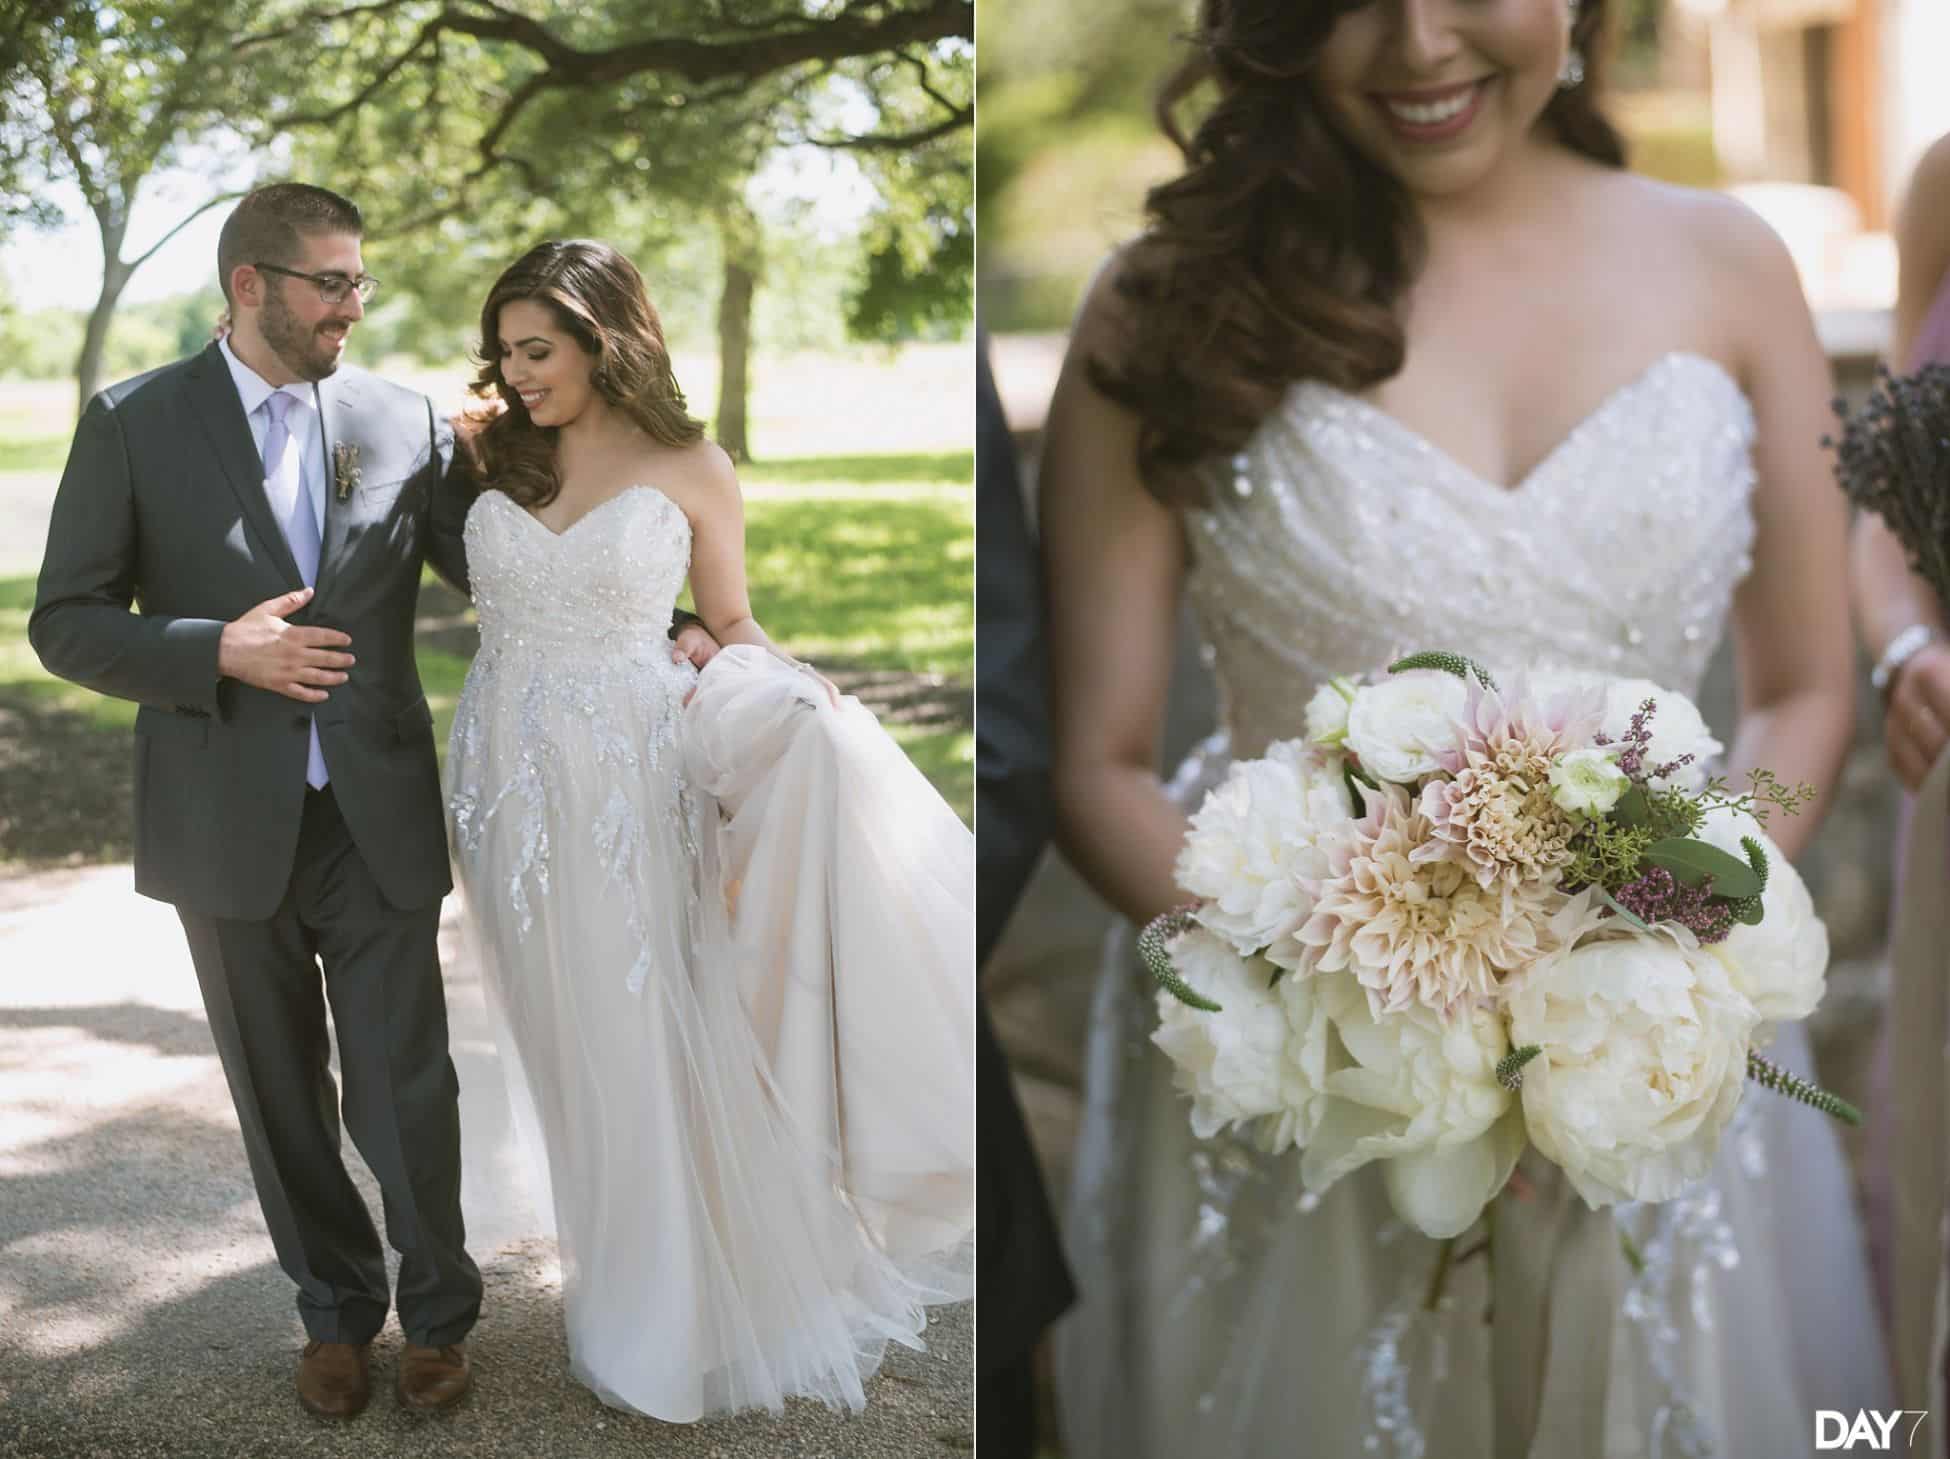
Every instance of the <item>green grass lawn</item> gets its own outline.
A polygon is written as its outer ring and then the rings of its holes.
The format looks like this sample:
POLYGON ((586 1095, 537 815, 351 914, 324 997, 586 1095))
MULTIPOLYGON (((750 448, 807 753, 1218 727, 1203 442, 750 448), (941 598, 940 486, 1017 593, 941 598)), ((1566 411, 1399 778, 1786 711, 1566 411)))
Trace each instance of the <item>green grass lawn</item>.
MULTIPOLYGON (((973 537, 972 453, 951 451, 881 457, 824 457, 761 464, 747 469, 748 575, 755 611, 773 639, 866 697, 907 752, 967 822, 972 818, 973 537), (882 685, 893 675, 905 686, 898 711, 876 703, 867 684, 882 685)), ((130 855, 128 730, 136 708, 53 679, 42 670, 25 637, 35 587, 33 576, 0 576, 0 867, 121 859, 130 855)), ((423 593, 419 661, 442 749, 469 659, 450 645, 470 639, 452 626, 465 605, 437 583, 423 593)), ((0 470, 34 468, 11 465, 0 440, 0 470)), ((65 440, 50 469, 58 470, 65 440)))

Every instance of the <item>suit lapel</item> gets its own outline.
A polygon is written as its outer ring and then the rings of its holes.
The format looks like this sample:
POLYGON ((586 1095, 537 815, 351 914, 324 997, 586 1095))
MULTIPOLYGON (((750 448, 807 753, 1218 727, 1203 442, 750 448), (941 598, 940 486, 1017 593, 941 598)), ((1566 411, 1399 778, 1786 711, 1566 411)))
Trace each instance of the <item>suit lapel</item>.
POLYGON ((209 345, 189 373, 188 390, 191 406, 212 447, 227 482, 238 499, 244 517, 263 556, 294 591, 303 585, 298 568, 265 494, 262 464, 227 364, 216 344, 209 345))
POLYGON ((357 428, 358 385, 340 372, 316 384, 316 396, 321 422, 319 448, 323 455, 323 481, 325 485, 324 526, 317 582, 317 600, 323 600, 347 541, 350 519, 358 504, 352 496, 340 501, 335 469, 334 445, 347 445, 367 455, 357 428))

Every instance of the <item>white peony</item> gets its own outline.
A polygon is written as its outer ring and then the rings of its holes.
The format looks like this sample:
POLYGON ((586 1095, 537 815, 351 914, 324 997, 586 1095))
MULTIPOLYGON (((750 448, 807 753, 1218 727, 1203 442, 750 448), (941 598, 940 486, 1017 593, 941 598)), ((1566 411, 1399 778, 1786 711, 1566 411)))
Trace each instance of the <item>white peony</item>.
MULTIPOLYGON (((1661 928, 1651 934, 1589 940, 1541 959, 1512 984, 1507 1001, 1512 1046, 1539 1045, 1543 1052, 1524 1067, 1522 1105, 1530 1139, 1565 1171, 1578 1193, 1595 1209, 1623 1200, 1666 1201, 1709 1170, 1723 1129, 1743 1094, 1748 1050, 1759 1014, 1734 985, 1725 967, 1686 931, 1661 928)), ((1596 925, 1595 899, 1586 893, 1560 917, 1585 928, 1596 925)))
POLYGON ((1199 1138, 1210 1138, 1229 1125, 1260 1121, 1251 1131, 1256 1143, 1274 1155, 1311 1138, 1327 1106, 1323 1085, 1329 1054, 1329 1025, 1310 982, 1289 976, 1272 985, 1274 969, 1261 958, 1240 958, 1223 940, 1195 928, 1174 939, 1168 949, 1181 980, 1222 1007, 1217 1013, 1194 1009, 1163 990, 1158 995, 1160 1022, 1151 1039, 1173 1062, 1175 1088, 1192 1098, 1191 1124, 1199 1138))
POLYGON ((1564 811, 1602 817, 1614 807, 1629 785, 1629 779, 1616 765, 1615 752, 1606 748, 1590 747, 1571 751, 1554 764, 1549 773, 1552 801, 1564 811))
POLYGON ((1345 744, 1359 759, 1363 769, 1378 780, 1410 784, 1442 767, 1438 755, 1456 750, 1469 693, 1463 678, 1440 670, 1415 670, 1392 675, 1375 684, 1358 688, 1349 707, 1345 744))
POLYGON ((1344 677, 1336 676, 1320 686, 1309 700, 1305 710, 1306 738, 1312 742, 1336 748, 1345 740, 1350 706, 1356 692, 1356 684, 1344 677))
POLYGON ((1694 759, 1668 776, 1650 778, 1655 789, 1677 788, 1695 792, 1706 786, 1710 767, 1725 747, 1708 729, 1698 709, 1686 696, 1643 679, 1613 680, 1607 688, 1603 730, 1615 742, 1622 742, 1632 718, 1647 698, 1655 700, 1657 707, 1647 726, 1652 738, 1642 763, 1648 776, 1655 766, 1671 763, 1690 753, 1694 759))
POLYGON ((1196 915, 1201 925, 1228 939, 1240 954, 1256 953, 1306 920, 1315 901, 1302 882, 1326 875, 1327 863, 1320 842, 1350 822, 1353 810, 1337 756, 1292 740, 1272 745, 1264 758, 1235 763, 1194 814, 1174 871, 1178 885, 1206 902, 1196 915))
POLYGON ((1333 1021, 1348 1063, 1325 1074, 1324 1089, 1332 1097, 1302 1156, 1302 1179, 1310 1191, 1323 1192, 1346 1174, 1374 1160, 1384 1160, 1384 1183, 1401 1218, 1431 1237, 1444 1238, 1463 1232, 1505 1183, 1526 1141, 1512 1095, 1495 1080, 1495 1065, 1509 1049, 1499 1017, 1481 1005, 1444 1016, 1420 1005, 1376 1015, 1362 986, 1348 972, 1320 973, 1307 981, 1333 1021))
POLYGON ((1708 812, 1696 836, 1744 861, 1740 838, 1749 837, 1759 841, 1768 858, 1769 876, 1762 896, 1763 918, 1759 925, 1734 924, 1727 938, 1709 948, 1726 963, 1735 987, 1754 1004, 1761 1018, 1771 1023, 1795 1021, 1808 1017, 1823 998, 1829 954, 1828 935, 1805 884, 1787 858, 1750 815, 1720 807, 1708 812))

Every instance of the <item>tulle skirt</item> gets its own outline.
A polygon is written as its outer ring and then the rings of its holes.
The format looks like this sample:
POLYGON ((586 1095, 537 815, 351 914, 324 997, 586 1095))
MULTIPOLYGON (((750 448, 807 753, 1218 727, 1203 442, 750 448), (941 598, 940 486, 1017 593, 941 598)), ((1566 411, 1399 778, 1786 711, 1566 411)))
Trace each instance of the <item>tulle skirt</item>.
MULTIPOLYGON (((950 1127, 973 1093, 951 1062, 928 1069, 896 1098, 881 1069, 855 1070, 897 1042, 938 1058, 957 1044, 957 1000, 970 981, 935 938, 953 937, 954 896, 911 896, 907 879, 849 881, 834 852, 891 831, 852 816, 842 750, 853 739, 886 739, 863 709, 848 717, 807 702, 810 680, 728 649, 704 675, 690 710, 679 707, 697 677, 652 644, 636 655, 502 654, 475 660, 457 716, 450 757, 452 827, 469 957, 476 959, 535 1204, 558 1240, 573 1374, 608 1403, 677 1422, 806 1396, 856 1410, 888 1341, 919 1347, 927 1304, 966 1296, 972 1137, 950 1127), (773 737, 762 742, 714 707, 735 678, 750 705, 770 701, 773 737), (685 751, 706 744, 713 773, 757 802, 749 818, 694 781, 685 751), (743 871, 733 914, 724 869, 734 850, 743 871), (892 1026, 922 1006, 933 1022, 892 1026)), ((952 838, 943 837, 930 866, 953 878, 952 838)))

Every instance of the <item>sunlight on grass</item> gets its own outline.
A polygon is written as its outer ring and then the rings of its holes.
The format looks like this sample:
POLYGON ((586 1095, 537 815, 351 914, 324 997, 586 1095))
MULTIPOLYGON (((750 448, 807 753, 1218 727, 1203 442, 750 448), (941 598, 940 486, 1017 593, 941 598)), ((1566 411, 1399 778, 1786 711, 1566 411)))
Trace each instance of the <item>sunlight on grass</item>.
MULTIPOLYGON (((938 675, 962 698, 961 725, 889 723, 889 731, 965 821, 973 817, 973 738, 964 716, 974 657, 972 455, 964 450, 873 457, 829 457, 762 463, 747 474, 747 563, 751 597, 761 622, 782 645, 824 667, 938 675)), ((137 707, 54 679, 42 669, 25 636, 36 584, 33 575, 0 576, 0 864, 21 855, 36 863, 126 858, 129 751, 127 735, 137 707), (65 765, 65 780, 25 766, 65 765), (9 796, 14 804, 13 844, 6 844, 9 796)), ((417 649, 419 671, 433 714, 441 759, 469 662, 448 633, 441 648, 423 638, 417 649)), ((5 450, 35 448, 34 440, 0 441, 0 470, 12 459, 5 450)))
POLYGON ((966 485, 972 480, 974 469, 973 451, 853 456, 829 456, 793 459, 762 460, 740 469, 741 478, 747 486, 800 485, 815 484, 833 486, 884 485, 908 486, 925 483, 966 485))

